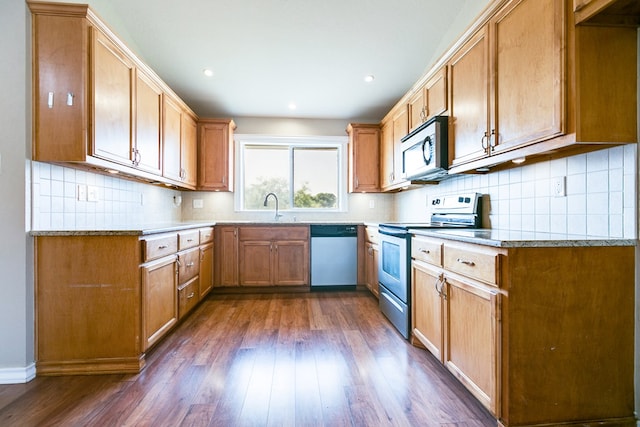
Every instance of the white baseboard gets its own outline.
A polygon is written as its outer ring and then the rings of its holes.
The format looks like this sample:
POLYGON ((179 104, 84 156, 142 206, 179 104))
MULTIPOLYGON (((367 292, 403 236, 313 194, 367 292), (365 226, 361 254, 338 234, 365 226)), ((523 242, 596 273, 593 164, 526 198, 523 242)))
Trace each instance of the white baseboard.
POLYGON ((25 367, 17 368, 0 368, 0 384, 14 384, 25 383, 30 381, 34 379, 36 374, 35 362, 30 365, 25 367))

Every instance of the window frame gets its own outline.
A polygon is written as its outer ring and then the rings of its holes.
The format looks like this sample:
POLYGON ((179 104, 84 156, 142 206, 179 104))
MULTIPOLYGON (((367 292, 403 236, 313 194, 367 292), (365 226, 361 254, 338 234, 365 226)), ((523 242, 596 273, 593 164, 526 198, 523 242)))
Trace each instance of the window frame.
MULTIPOLYGON (((264 211, 260 209, 245 209, 244 204, 244 192, 245 188, 244 177, 244 150, 246 146, 254 146, 258 145, 287 147, 290 151, 291 147, 311 148, 336 148, 338 159, 338 174, 337 181, 338 185, 337 204, 336 208, 287 208, 280 212, 299 213, 321 213, 348 212, 347 201, 347 150, 348 136, 286 136, 251 134, 234 134, 236 166, 235 171, 236 189, 234 199, 234 208, 236 212, 255 213, 264 211)), ((293 179, 293 167, 289 171, 290 180, 293 179)))

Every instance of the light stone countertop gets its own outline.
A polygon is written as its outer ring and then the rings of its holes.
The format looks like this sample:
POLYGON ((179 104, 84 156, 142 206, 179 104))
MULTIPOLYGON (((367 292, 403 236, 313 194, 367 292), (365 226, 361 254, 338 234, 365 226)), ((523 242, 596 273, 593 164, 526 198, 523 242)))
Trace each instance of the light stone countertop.
POLYGON ((333 224, 360 225, 364 223, 357 221, 328 221, 324 220, 314 221, 303 221, 293 222, 242 220, 224 220, 220 221, 210 221, 176 222, 145 224, 131 224, 104 228, 82 229, 37 230, 30 231, 30 235, 35 236, 80 236, 103 235, 147 235, 168 232, 219 225, 245 225, 268 226, 307 226, 311 224, 333 224))
POLYGON ((509 248, 528 247, 576 247, 599 246, 635 246, 637 241, 633 239, 589 236, 556 233, 534 232, 488 229, 411 229, 410 232, 415 235, 421 235, 489 246, 509 248))

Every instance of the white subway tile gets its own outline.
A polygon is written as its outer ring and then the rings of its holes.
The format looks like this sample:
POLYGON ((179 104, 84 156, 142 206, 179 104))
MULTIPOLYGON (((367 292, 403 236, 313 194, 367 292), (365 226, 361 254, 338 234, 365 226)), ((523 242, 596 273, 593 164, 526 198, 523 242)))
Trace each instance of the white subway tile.
POLYGON ((609 191, 623 191, 624 187, 624 176, 622 168, 618 168, 609 170, 609 191))
POLYGON ((609 219, 608 215, 592 214, 587 214, 587 235, 591 236, 606 237, 609 235, 609 219))
POLYGON ((569 214, 567 217, 567 232, 570 234, 581 235, 585 235, 587 230, 586 223, 586 215, 581 214, 577 215, 569 214))
POLYGON ((591 172, 598 171, 607 170, 608 166, 608 150, 599 150, 587 153, 587 172, 591 172))
POLYGON ((550 217, 550 232, 555 233, 567 233, 567 215, 558 215, 552 214, 550 217))
POLYGON ((622 213, 618 215, 609 215, 609 226, 608 237, 623 238, 624 236, 623 217, 622 213))
POLYGON ((587 215, 586 208, 586 195, 582 194, 578 194, 574 195, 567 195, 567 215, 587 215))
POLYGON ((586 186, 588 194, 603 192, 607 192, 609 189, 609 175, 608 170, 601 170, 597 171, 594 171, 587 174, 586 186))
POLYGON ((572 156, 567 159, 567 174, 569 175, 578 174, 582 174, 586 173, 587 169, 586 164, 586 154, 579 154, 581 155, 572 156))
POLYGON ((587 195, 587 211, 586 211, 588 215, 607 215, 609 212, 609 193, 591 193, 587 195))
POLYGON ((586 183, 587 177, 586 179, 586 174, 579 174, 568 175, 566 178, 566 185, 565 189, 567 195, 585 194, 587 188, 586 183))

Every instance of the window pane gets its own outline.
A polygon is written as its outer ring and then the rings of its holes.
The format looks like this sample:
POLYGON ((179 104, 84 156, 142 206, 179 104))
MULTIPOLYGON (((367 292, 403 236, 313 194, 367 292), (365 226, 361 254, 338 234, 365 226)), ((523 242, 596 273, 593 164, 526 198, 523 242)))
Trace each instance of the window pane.
POLYGON ((275 193, 279 200, 279 209, 289 209, 290 192, 289 153, 288 147, 251 145, 246 145, 244 151, 244 209, 266 209, 273 210, 274 202, 272 198, 267 207, 264 207, 265 196, 270 192, 275 193))
POLYGON ((328 148, 304 148, 296 147, 293 152, 294 208, 337 208, 339 167, 338 162, 338 149, 334 147, 328 148))

